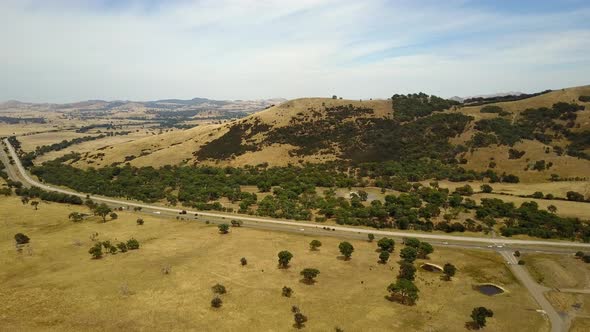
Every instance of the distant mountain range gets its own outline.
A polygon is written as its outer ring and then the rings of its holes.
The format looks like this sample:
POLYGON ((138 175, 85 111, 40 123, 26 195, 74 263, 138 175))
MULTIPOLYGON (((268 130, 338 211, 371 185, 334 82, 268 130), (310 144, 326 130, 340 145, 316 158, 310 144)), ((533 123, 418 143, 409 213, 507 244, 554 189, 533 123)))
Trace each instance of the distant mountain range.
POLYGON ((518 96, 524 94, 526 94, 522 92, 512 91, 508 92, 506 92, 491 94, 485 94, 469 96, 464 97, 454 96, 448 99, 453 100, 459 102, 463 102, 467 99, 482 98, 490 98, 508 96, 518 96))

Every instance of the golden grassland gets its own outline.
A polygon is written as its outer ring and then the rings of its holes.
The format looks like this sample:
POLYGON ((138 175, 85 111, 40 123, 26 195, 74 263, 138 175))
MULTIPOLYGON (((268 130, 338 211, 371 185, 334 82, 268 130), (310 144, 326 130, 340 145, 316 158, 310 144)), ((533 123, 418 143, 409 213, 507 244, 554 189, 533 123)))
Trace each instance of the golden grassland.
POLYGON ((550 303, 560 312, 566 313, 571 320, 571 324, 570 331, 588 331, 590 320, 590 294, 562 292, 562 289, 590 289, 590 264, 585 263, 571 255, 563 255, 529 254, 523 254, 522 258, 526 263, 526 267, 536 281, 552 289, 545 294, 550 303))
POLYGON ((577 289, 590 288, 590 264, 585 263, 571 255, 558 255, 536 254, 524 254, 523 257, 526 263, 527 268, 536 281, 550 288, 575 288, 577 289))
MULTIPOLYGON (((193 153, 199 150, 201 146, 225 134, 231 126, 241 123, 263 123, 275 128, 289 125, 291 119, 296 116, 305 116, 328 107, 351 104, 356 107, 368 107, 374 109, 374 116, 379 118, 392 116, 391 100, 346 100, 323 98, 304 98, 289 101, 241 119, 221 124, 204 125, 181 132, 167 133, 153 137, 148 137, 131 142, 120 144, 106 151, 101 162, 91 159, 92 166, 97 167, 123 161, 127 155, 139 156, 143 150, 151 153, 129 162, 134 166, 177 164, 192 163, 196 162, 193 153)), ((567 156, 558 156, 552 151, 545 153, 545 148, 549 147, 539 142, 526 140, 515 145, 516 149, 526 151, 526 155, 516 161, 508 159, 508 147, 498 146, 477 149, 472 153, 466 155, 467 163, 466 168, 480 171, 485 170, 492 159, 497 164, 496 169, 520 176, 522 182, 546 182, 552 173, 556 173, 563 177, 572 177, 590 174, 590 161, 567 156), (525 171, 526 166, 540 160, 554 163, 551 169, 543 171, 525 171)), ((239 166, 260 164, 266 162, 279 166, 309 162, 315 163, 336 160, 336 154, 318 154, 301 157, 288 155, 295 147, 285 144, 275 144, 263 147, 260 151, 247 152, 237 157, 219 161, 206 161, 201 163, 209 164, 239 166)), ((517 101, 496 103, 506 110, 513 112, 515 119, 519 112, 528 108, 541 107, 550 107, 558 101, 581 103, 576 99, 581 95, 590 95, 590 85, 554 91, 540 96, 517 101)), ((495 117, 495 114, 480 113, 481 106, 470 106, 446 111, 447 112, 460 112, 474 117, 476 120, 495 117)), ((575 123, 581 127, 574 130, 587 130, 590 126, 590 103, 582 103, 587 106, 586 110, 577 112, 578 118, 575 123)), ((474 134, 474 123, 466 132, 451 141, 456 144, 463 144, 474 134)), ((75 166, 86 167, 87 161, 81 160, 75 166)), ((261 141, 262 135, 254 136, 254 141, 261 141)), ((565 142, 556 142, 563 146, 565 142)))
POLYGON ((498 255, 481 251, 436 249, 429 262, 441 265, 448 261, 457 265, 459 271, 452 282, 441 281, 436 273, 418 271, 416 282, 421 291, 417 305, 409 307, 385 300, 386 286, 396 278, 398 246, 388 265, 377 264, 376 243, 352 241, 355 251, 350 262, 338 259, 338 239, 317 237, 323 244, 319 251, 310 252, 308 244, 314 237, 234 227, 228 235, 219 235, 216 227, 194 222, 184 222, 144 215, 145 226, 135 225, 138 215, 122 212, 117 220, 99 223, 96 216, 79 223, 68 222, 67 215, 72 211, 86 212, 84 208, 43 202, 37 211, 11 196, 0 200, 0 249, 0 326, 7 330, 131 330, 216 330, 233 331, 240 330, 277 331, 294 330, 290 307, 296 304, 309 319, 305 329, 311 331, 328 331, 338 326, 347 331, 371 330, 376 331, 407 330, 462 331, 472 308, 481 305, 491 308, 496 314, 488 322, 487 331, 548 331, 548 324, 535 310, 536 306, 525 290, 515 280, 498 255), (140 250, 110 255, 93 261, 87 251, 93 243, 88 237, 98 231, 100 240, 120 241, 135 237, 141 244, 140 250), (508 289, 508 293, 493 297, 482 295, 471 288, 479 282, 494 282, 508 289), (219 281, 229 289, 221 309, 212 309, 209 302, 213 296, 210 287, 219 281), (314 286, 300 283, 299 271, 307 267, 317 267, 321 272, 314 286), (20 254, 15 251, 13 234, 21 231, 31 237, 31 245, 20 254), (289 269, 277 269, 276 253, 285 249, 295 254, 289 269), (280 296, 283 285, 294 289, 291 299, 280 296), (240 266, 240 257, 248 258, 248 266, 240 266), (160 269, 170 266, 171 273, 165 276, 160 269))

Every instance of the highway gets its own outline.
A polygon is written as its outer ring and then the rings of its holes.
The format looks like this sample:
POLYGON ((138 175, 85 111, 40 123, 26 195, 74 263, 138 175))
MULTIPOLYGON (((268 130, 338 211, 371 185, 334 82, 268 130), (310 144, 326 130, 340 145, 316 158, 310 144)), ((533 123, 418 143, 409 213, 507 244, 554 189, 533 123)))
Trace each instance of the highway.
MULTIPOLYGON (((360 234, 366 237, 370 232, 376 236, 387 236, 396 238, 413 237, 426 240, 432 240, 442 243, 467 244, 480 244, 484 248, 502 247, 509 246, 513 249, 533 249, 564 252, 564 250, 555 250, 561 248, 574 252, 575 249, 590 249, 590 243, 585 243, 565 241, 523 240, 517 239, 463 236, 397 231, 391 231, 340 226, 327 226, 334 232, 356 234, 360 234)), ((172 213, 179 215, 183 210, 180 209, 140 203, 94 195, 89 195, 41 183, 31 178, 22 165, 14 149, 7 139, 3 141, 16 164, 7 166, 9 176, 18 174, 17 179, 29 186, 36 186, 48 191, 54 191, 84 198, 88 197, 95 201, 123 207, 139 207, 150 211, 172 213), (11 170, 13 166, 17 169, 11 170)), ((298 227, 303 232, 308 233, 313 230, 325 232, 325 225, 308 222, 279 220, 275 219, 236 214, 187 210, 187 215, 196 215, 203 217, 240 220, 249 224, 253 223, 280 226, 298 227)))

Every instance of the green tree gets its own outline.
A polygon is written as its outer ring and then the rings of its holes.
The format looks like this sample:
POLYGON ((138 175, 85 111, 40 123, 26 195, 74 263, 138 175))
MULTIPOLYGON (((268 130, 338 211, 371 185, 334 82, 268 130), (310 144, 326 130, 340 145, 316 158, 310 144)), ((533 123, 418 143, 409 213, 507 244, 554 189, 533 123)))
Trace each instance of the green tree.
POLYGON ((144 220, 142 218, 138 218, 136 221, 137 225, 142 225, 144 224, 144 220))
POLYGON ((140 245, 138 241, 136 239, 132 238, 128 240, 126 244, 128 249, 131 250, 135 250, 139 249, 140 245))
POLYGON ((94 212, 97 215, 103 218, 103 223, 106 223, 106 216, 110 214, 112 211, 106 204, 102 203, 101 204, 95 207, 94 212))
POLYGON ((111 219, 111 220, 115 220, 119 218, 118 217, 117 213, 113 212, 112 211, 109 215, 111 219))
POLYGON ((103 254, 102 249, 102 245, 99 241, 99 243, 97 243, 92 247, 89 250, 89 254, 91 254, 93 259, 98 259, 102 258, 103 254))
POLYGON ((490 185, 486 184, 484 184, 480 186, 481 191, 484 193, 490 193, 494 190, 493 189, 490 185))
POLYGON ((411 247, 404 247, 400 252, 400 256, 405 262, 412 263, 416 260, 417 256, 417 251, 415 248, 411 247))
POLYGON ((344 241, 339 244, 339 249, 341 253, 345 258, 346 260, 350 259, 351 256, 354 251, 354 249, 353 245, 348 242, 344 241))
POLYGON ((121 251, 123 253, 127 252, 128 250, 126 243, 122 242, 121 242, 116 245, 120 252, 121 251))
POLYGON ((30 239, 28 236, 22 233, 16 233, 14 237, 15 240, 17 245, 21 245, 29 243, 30 239))
POLYGON ((248 265, 246 264, 248 263, 246 258, 244 257, 243 256, 240 260, 242 266, 248 265))
POLYGON ((474 329, 478 329, 482 328, 486 326, 486 319, 492 317, 493 317, 493 311, 484 307, 477 307, 475 308, 474 308, 471 314, 472 322, 474 329))
POLYGON ((409 247, 412 247, 418 249, 419 245, 420 245, 420 241, 416 238, 405 238, 404 240, 404 244, 409 247))
POLYGON ((430 243, 426 242, 420 242, 420 244, 418 248, 418 257, 424 259, 426 259, 430 253, 431 254, 434 250, 434 249, 430 243))
POLYGON ((320 273, 321 272, 317 269, 313 268, 305 268, 299 273, 304 277, 304 281, 309 284, 312 284, 316 281, 314 280, 320 273))
POLYGON ((229 232, 230 226, 227 224, 223 223, 223 224, 218 225, 219 233, 222 234, 227 234, 229 232))
POLYGON ((312 240, 309 245, 311 250, 314 251, 318 250, 318 248, 322 246, 322 243, 318 240, 312 240))
POLYGON ((411 280, 403 279, 399 279, 394 283, 390 284, 387 289, 390 293, 390 299, 398 301, 406 305, 412 305, 418 300, 418 296, 419 290, 411 280))
POLYGON ((369 242, 373 242, 375 238, 375 235, 371 233, 369 233, 368 236, 368 240, 369 242))
POLYGON ((449 281, 450 281, 452 277, 456 274, 456 268, 453 264, 447 263, 443 266, 444 280, 449 281))
POLYGON ((390 255, 388 251, 381 251, 379 255, 379 259, 380 263, 385 264, 386 264, 389 259, 390 255))
POLYGON ((378 247, 383 251, 386 251, 390 253, 394 251, 395 243, 395 241, 394 240, 389 238, 383 237, 377 243, 378 247))
POLYGON ((83 215, 77 212, 71 212, 68 217, 68 218, 74 222, 79 222, 83 220, 83 215))
POLYGON ((367 201, 368 197, 368 193, 367 192, 363 190, 359 190, 357 193, 359 198, 360 198, 361 201, 367 201))
POLYGON ((547 208, 548 211, 554 214, 556 213, 558 209, 557 208, 555 205, 549 205, 547 208))
POLYGON ((31 201, 30 205, 34 207, 35 210, 39 210, 38 209, 39 202, 37 201, 31 201))
POLYGON ((288 251, 285 250, 278 253, 278 259, 279 267, 282 268, 288 268, 290 260, 293 258, 293 254, 288 251))
POLYGON ((403 261, 399 263, 401 264, 400 265, 398 277, 400 279, 405 279, 413 281, 415 278, 416 268, 413 264, 408 262, 403 261))

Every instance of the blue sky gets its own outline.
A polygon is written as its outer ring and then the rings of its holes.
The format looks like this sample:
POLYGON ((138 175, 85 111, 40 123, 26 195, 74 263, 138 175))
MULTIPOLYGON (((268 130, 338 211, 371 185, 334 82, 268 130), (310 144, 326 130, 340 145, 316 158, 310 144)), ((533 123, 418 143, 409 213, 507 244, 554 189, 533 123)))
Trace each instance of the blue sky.
POLYGON ((510 91, 529 92, 590 84, 590 2, 574 0, 554 1, 491 1, 277 0, 4 0, 0 4, 0 100, 12 99, 41 102, 62 102, 92 99, 150 100, 164 98, 192 98, 197 96, 220 99, 246 99, 340 95, 346 98, 387 98, 393 94, 422 91, 447 97, 510 91))

